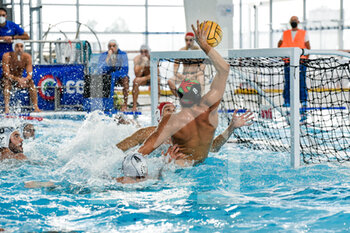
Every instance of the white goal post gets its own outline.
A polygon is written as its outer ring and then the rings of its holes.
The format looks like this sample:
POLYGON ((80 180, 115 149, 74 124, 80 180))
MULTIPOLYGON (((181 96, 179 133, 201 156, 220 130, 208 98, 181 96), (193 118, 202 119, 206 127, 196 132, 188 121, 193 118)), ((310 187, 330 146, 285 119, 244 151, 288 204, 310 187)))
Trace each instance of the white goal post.
MULTIPOLYGON (((302 50, 298 48, 277 48, 273 49, 252 49, 232 50, 218 51, 224 59, 255 58, 272 58, 276 57, 283 58, 289 58, 290 62, 290 67, 295 67, 290 70, 290 105, 289 114, 286 118, 290 126, 290 151, 291 165, 294 169, 301 165, 300 137, 300 133, 302 130, 300 124, 300 113, 299 104, 300 100, 299 85, 299 76, 300 56, 303 55, 334 55, 346 57, 350 57, 348 53, 337 51, 307 50, 302 50)), ((157 121, 155 112, 158 104, 158 69, 159 62, 165 59, 174 61, 184 59, 209 59, 201 49, 196 51, 178 51, 156 52, 151 52, 151 60, 150 64, 151 68, 151 104, 152 124, 155 125, 157 121)), ((257 86, 250 85, 260 93, 265 92, 257 86)), ((238 71, 231 67, 231 73, 237 73, 238 71)), ((273 106, 281 113, 278 106, 273 106)))

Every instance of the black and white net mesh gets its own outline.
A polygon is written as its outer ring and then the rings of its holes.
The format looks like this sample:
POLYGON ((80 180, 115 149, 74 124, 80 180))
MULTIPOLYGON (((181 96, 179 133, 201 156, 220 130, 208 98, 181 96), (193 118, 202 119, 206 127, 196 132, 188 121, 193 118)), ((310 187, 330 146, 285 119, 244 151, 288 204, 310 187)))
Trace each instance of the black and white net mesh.
MULTIPOLYGON (((220 120, 217 132, 221 132, 229 123, 235 109, 242 113, 249 109, 255 114, 254 123, 250 126, 237 129, 232 137, 234 141, 256 149, 263 149, 275 151, 290 152, 291 138, 289 107, 284 105, 283 91, 284 87, 286 59, 279 57, 251 57, 247 58, 233 58, 225 60, 230 64, 231 70, 227 81, 226 90, 219 111, 220 120)), ((349 123, 350 81, 349 61, 331 57, 327 58, 310 59, 303 63, 306 67, 306 80, 308 91, 307 105, 300 105, 300 145, 302 158, 305 163, 316 163, 332 161, 341 162, 350 160, 350 127, 349 123)), ((174 63, 180 64, 179 73, 183 72, 183 67, 191 66, 203 71, 204 81, 204 94, 208 91, 212 80, 215 75, 215 69, 209 60, 197 59, 163 59, 158 63, 161 93, 165 99, 174 103, 179 106, 179 100, 170 90, 168 83, 169 79, 174 79, 174 63)), ((292 67, 289 69, 299 69, 299 67, 292 67)))

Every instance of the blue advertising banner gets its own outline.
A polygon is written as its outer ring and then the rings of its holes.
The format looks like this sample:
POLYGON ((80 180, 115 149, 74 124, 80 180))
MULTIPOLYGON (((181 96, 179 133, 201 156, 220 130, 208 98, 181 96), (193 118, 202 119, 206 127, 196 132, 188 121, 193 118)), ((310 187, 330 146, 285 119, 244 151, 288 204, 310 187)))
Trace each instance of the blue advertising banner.
POLYGON ((54 110, 54 87, 59 87, 58 91, 61 93, 60 105, 83 105, 84 72, 84 65, 37 65, 33 67, 33 79, 35 83, 38 88, 38 104, 40 109, 47 110, 54 110))
MULTIPOLYGON (((62 87, 57 90, 61 93, 60 105, 83 105, 84 73, 84 65, 71 65, 33 65, 33 80, 38 89, 38 104, 40 109, 45 110, 54 110, 54 95, 55 87, 62 87)), ((23 106, 29 105, 29 95, 27 90, 21 90, 11 95, 10 105, 19 104, 23 106)), ((3 91, 0 87, 0 106, 4 106, 3 99, 3 91)), ((1 69, 0 73, 2 73, 1 69)))

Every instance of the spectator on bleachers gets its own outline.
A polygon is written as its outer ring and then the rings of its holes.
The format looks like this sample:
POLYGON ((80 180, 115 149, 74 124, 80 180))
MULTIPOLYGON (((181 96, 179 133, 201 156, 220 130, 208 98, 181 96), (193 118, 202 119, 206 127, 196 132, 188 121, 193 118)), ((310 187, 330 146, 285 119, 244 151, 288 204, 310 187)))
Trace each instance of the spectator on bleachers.
MULTIPOLYGON (((192 63, 186 62, 182 60, 176 59, 174 63, 174 76, 169 79, 168 82, 169 87, 174 96, 178 96, 177 90, 177 86, 185 79, 187 78, 188 79, 195 80, 199 81, 201 85, 201 89, 204 90, 205 77, 204 76, 205 65, 204 63, 193 60, 194 62, 192 63), (180 73, 180 68, 181 62, 182 64, 183 68, 181 72, 180 73)), ((199 50, 200 48, 196 45, 194 44, 195 40, 195 35, 191 32, 187 32, 185 35, 185 47, 180 48, 180 51, 199 50)))
POLYGON ((140 49, 140 54, 135 57, 134 60, 134 68, 135 78, 133 81, 132 96, 133 94, 133 106, 132 111, 137 111, 137 101, 139 93, 139 86, 144 85, 150 85, 150 77, 151 79, 150 70, 150 50, 148 46, 146 45, 142 45, 140 49))
MULTIPOLYGON (((120 111, 127 111, 127 106, 129 90, 128 62, 128 58, 126 52, 119 49, 116 40, 110 40, 108 44, 108 51, 102 53, 99 59, 99 71, 103 76, 103 80, 104 84, 106 83, 111 84, 119 84, 123 86, 124 103, 120 111)), ((109 85, 105 85, 110 88, 114 88, 109 85)), ((111 98, 113 96, 108 96, 111 98)))

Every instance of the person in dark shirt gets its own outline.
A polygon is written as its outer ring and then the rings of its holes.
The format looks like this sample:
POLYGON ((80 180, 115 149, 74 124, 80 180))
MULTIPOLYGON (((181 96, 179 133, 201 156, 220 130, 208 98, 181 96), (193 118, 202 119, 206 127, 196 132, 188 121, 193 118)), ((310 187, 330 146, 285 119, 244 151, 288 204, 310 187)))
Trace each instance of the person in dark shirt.
POLYGON ((0 62, 2 59, 2 57, 4 53, 13 51, 12 44, 13 40, 17 39, 28 40, 29 36, 20 26, 13 22, 7 20, 7 10, 4 8, 0 8, 0 40, 4 40, 4 43, 0 43, 0 62))

